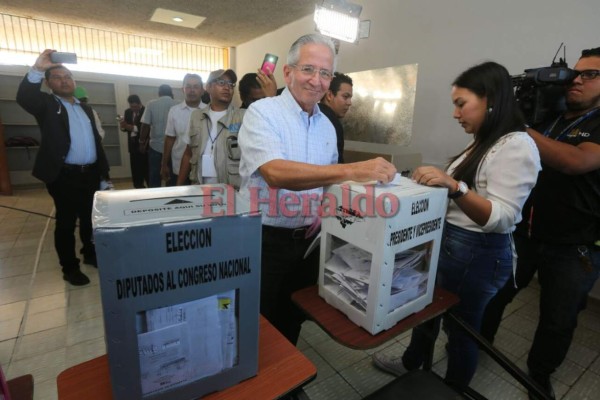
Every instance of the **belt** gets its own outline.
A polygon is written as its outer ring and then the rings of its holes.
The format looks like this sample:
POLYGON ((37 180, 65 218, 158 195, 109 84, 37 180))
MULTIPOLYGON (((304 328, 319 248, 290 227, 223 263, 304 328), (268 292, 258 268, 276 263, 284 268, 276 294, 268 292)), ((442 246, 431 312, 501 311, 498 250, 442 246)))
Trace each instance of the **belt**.
POLYGON ((80 165, 74 164, 70 164, 64 163, 62 169, 66 171, 83 173, 88 172, 96 168, 97 164, 96 163, 90 164, 80 165))
POLYGON ((278 235, 291 238, 295 240, 302 239, 306 239, 306 233, 309 227, 310 226, 306 226, 297 228, 289 228, 277 227, 266 225, 262 226, 263 231, 278 235))

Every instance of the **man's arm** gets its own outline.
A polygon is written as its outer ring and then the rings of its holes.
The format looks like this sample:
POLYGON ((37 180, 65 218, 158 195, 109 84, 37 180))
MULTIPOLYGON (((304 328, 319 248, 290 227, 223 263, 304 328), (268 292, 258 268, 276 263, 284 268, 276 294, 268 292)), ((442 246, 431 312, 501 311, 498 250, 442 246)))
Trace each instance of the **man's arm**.
POLYGON ((40 91, 44 73, 47 69, 60 64, 52 63, 50 56, 55 50, 46 49, 39 55, 31 69, 19 86, 17 93, 16 100, 18 104, 31 114, 36 115, 44 111, 45 109, 44 93, 40 91))
POLYGON ((147 150, 148 146, 148 141, 150 130, 150 125, 143 123, 142 122, 141 127, 139 142, 139 151, 143 154, 145 154, 147 150))
POLYGON ((359 182, 376 181, 387 183, 394 179, 396 171, 395 166, 379 156, 378 158, 349 164, 316 165, 279 159, 269 161, 258 169, 269 186, 291 190, 303 190, 315 188, 346 181, 354 181, 359 182))
POLYGON ((180 166, 177 182, 178 186, 184 185, 189 175, 190 171, 190 161, 192 153, 190 148, 188 144, 183 154, 180 166))
POLYGON ((173 146, 175 142, 176 138, 172 136, 165 135, 163 150, 162 160, 161 167, 161 174, 164 180, 169 180, 170 176, 170 167, 169 167, 171 159, 171 154, 173 146))
POLYGON ((600 168, 600 145, 592 142, 585 142, 575 146, 568 144, 546 137, 534 129, 528 128, 527 132, 534 140, 538 148, 542 161, 546 164, 562 173, 569 175, 580 175, 600 168))

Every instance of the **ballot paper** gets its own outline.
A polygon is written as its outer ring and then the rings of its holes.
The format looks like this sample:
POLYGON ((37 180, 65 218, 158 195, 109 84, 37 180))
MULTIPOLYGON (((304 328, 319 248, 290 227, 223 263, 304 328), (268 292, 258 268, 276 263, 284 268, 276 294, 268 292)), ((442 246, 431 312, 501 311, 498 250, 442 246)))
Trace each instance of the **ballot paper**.
POLYGON ((193 376, 190 354, 190 347, 186 324, 176 324, 164 328, 138 335, 138 348, 140 360, 140 367, 142 394, 146 394, 167 389, 179 384, 192 380, 193 376))
POLYGON ((224 369, 233 367, 237 362, 238 327, 235 311, 236 290, 231 291, 181 304, 145 311, 145 332, 138 333, 138 347, 140 355, 140 362, 142 393, 146 394, 167 389, 175 385, 217 374, 224 369))
POLYGON ((217 295, 218 299, 218 306, 219 322, 222 332, 221 350, 224 369, 230 368, 237 364, 238 357, 237 348, 237 322, 235 312, 235 301, 236 293, 234 289, 225 293, 217 295))
MULTIPOLYGON (((361 311, 366 311, 372 260, 372 254, 349 243, 332 250, 332 256, 325 265, 325 283, 337 286, 336 295, 361 311)), ((403 252, 396 254, 391 288, 389 312, 424 294, 426 290, 428 274, 424 267, 424 263, 427 250, 410 249, 403 252)))

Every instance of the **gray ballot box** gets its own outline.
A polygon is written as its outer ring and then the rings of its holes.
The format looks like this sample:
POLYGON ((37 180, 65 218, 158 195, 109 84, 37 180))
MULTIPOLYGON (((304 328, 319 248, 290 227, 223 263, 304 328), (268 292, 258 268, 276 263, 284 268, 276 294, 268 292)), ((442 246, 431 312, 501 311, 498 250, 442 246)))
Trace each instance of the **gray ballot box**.
POLYGON ((402 319, 413 313, 420 311, 432 301, 444 219, 448 202, 446 189, 422 186, 398 175, 393 184, 384 185, 336 184, 325 189, 322 205, 322 214, 319 285, 319 293, 327 302, 347 315, 349 319, 372 334, 376 334, 393 326, 402 319))
POLYGON ((94 201, 93 219, 109 366, 113 395, 116 400, 147 399, 194 399, 211 392, 224 389, 257 374, 258 367, 258 347, 261 223, 260 215, 247 213, 248 207, 231 186, 223 185, 196 186, 97 192, 94 201))

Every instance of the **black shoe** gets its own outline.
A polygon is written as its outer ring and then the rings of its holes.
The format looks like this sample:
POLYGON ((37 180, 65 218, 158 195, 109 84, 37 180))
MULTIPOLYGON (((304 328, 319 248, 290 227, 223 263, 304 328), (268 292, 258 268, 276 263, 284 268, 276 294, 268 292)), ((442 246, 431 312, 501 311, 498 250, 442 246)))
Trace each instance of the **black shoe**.
POLYGON ((84 255, 83 259, 83 263, 89 265, 94 266, 92 267, 98 268, 96 255, 95 254, 93 255, 84 255))
POLYGON ((89 278, 83 273, 78 269, 73 271, 65 272, 63 274, 63 279, 71 284, 75 286, 81 286, 89 284, 90 282, 89 278))
MULTIPOLYGON (((531 371, 529 375, 539 386, 541 386, 551 399, 555 399, 555 394, 553 388, 551 384, 550 377, 549 375, 533 373, 531 371)), ((539 399, 530 392, 529 393, 529 400, 537 400, 539 399)))

